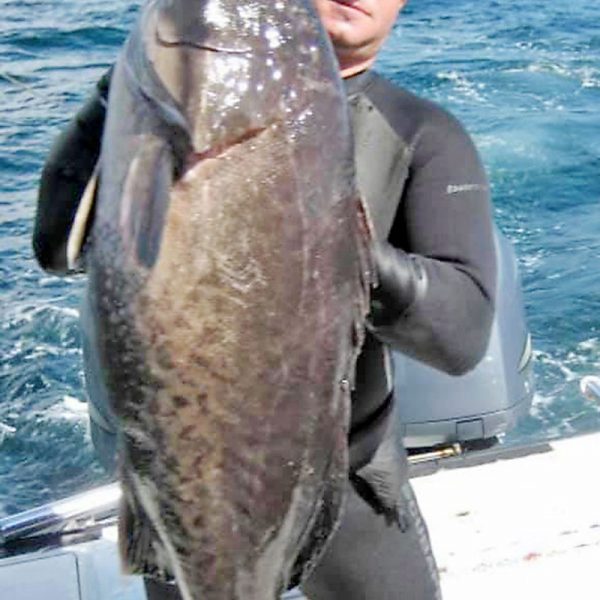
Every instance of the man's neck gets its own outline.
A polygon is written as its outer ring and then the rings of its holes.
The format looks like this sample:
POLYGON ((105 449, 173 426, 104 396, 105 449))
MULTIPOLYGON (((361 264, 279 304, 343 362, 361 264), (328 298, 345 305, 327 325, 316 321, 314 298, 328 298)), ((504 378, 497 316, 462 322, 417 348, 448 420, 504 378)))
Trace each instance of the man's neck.
POLYGON ((340 72, 343 79, 350 77, 359 73, 365 71, 372 66, 375 61, 375 57, 371 58, 372 59, 353 62, 348 62, 346 63, 342 60, 340 60, 340 72))

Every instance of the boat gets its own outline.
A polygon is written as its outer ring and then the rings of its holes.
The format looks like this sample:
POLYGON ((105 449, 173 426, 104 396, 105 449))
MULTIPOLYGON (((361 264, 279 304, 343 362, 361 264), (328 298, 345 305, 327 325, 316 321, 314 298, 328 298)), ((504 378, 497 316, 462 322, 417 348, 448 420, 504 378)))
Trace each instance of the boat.
MULTIPOLYGON (((408 449, 415 489, 430 529, 446 600, 478 598, 483 590, 487 600, 491 598, 524 598, 523 587, 511 587, 515 573, 528 578, 531 589, 535 573, 547 583, 560 571, 559 565, 600 559, 600 496, 597 485, 592 491, 582 488, 591 471, 583 466, 600 457, 600 435, 524 448, 504 448, 498 440, 530 407, 533 395, 531 338, 526 323, 517 263, 511 244, 496 230, 498 269, 496 312, 488 349, 478 368, 463 377, 450 377, 394 352, 396 390, 402 398, 400 415, 401 433, 408 449), (559 485, 553 469, 563 468, 559 485)), ((146 600, 142 577, 122 574, 117 549, 117 515, 121 489, 117 482, 52 503, 0 519, 0 600, 146 600)), ((600 393, 598 382, 586 381, 584 394, 600 393)), ((284 594, 286 600, 304 598, 297 589, 284 594)), ((554 598, 547 593, 534 598, 554 598)), ((578 600, 593 596, 577 595, 578 600)))
MULTIPOLYGON (((527 599, 562 600, 567 597, 588 600, 600 598, 600 490, 595 465, 600 463, 600 432, 558 441, 511 448, 499 446, 487 450, 467 451, 455 456, 416 461, 411 465, 414 487, 430 531, 445 600, 523 600, 527 599)), ((121 573, 118 555, 116 521, 120 487, 115 483, 0 520, 0 598, 9 600, 146 600, 142 578, 121 573)), ((297 589, 282 597, 286 600, 305 598, 297 589)))

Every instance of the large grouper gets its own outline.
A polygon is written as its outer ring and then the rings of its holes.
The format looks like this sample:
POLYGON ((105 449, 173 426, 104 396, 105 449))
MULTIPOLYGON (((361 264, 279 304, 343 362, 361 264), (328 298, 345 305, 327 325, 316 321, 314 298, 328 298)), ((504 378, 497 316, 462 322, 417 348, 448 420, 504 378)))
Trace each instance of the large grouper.
POLYGON ((124 499, 120 519, 120 546, 125 565, 133 572, 174 578, 185 600, 273 600, 291 581, 300 581, 314 563, 340 519, 347 482, 347 428, 355 362, 361 346, 370 285, 369 226, 355 183, 352 143, 345 94, 332 48, 310 0, 155 0, 146 4, 118 59, 112 78, 88 255, 89 293, 103 374, 119 425, 120 474, 124 499))

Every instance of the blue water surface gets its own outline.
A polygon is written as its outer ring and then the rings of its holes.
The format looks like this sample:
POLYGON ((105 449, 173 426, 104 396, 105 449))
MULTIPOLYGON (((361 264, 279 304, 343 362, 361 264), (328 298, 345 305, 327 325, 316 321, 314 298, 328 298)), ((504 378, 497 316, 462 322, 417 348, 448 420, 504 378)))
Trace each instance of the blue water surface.
MULTIPOLYGON (((407 6, 379 61, 378 68, 394 81, 449 108, 466 126, 476 141, 491 179, 497 222, 516 246, 522 273, 528 318, 535 346, 537 392, 532 413, 507 438, 507 443, 519 443, 600 430, 600 410, 579 396, 578 381, 582 375, 600 371, 599 319, 600 271, 596 266, 600 255, 600 29, 600 4, 578 0, 565 4, 536 0, 418 0, 407 6)), ((110 0, 0 0, 0 100, 0 423, 15 429, 0 442, 0 517, 108 480, 90 450, 78 326, 78 307, 83 281, 76 278, 59 279, 43 273, 33 261, 30 242, 39 172, 52 141, 114 59, 136 14, 137 4, 110 0)))

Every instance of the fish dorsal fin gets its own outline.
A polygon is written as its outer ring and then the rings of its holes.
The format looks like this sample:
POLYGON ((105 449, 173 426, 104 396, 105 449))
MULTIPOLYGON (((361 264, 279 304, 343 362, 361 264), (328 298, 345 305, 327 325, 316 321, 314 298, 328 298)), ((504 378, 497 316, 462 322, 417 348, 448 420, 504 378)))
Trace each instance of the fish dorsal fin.
POLYGON ((97 163, 92 175, 89 180, 83 193, 68 237, 66 251, 67 265, 68 271, 76 271, 79 267, 82 250, 89 227, 96 198, 99 170, 97 163))

